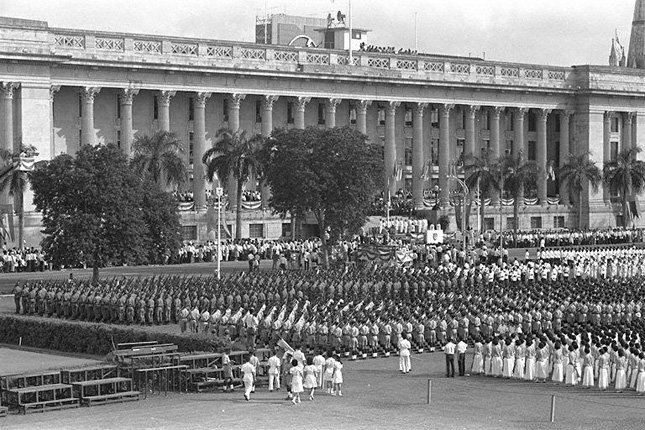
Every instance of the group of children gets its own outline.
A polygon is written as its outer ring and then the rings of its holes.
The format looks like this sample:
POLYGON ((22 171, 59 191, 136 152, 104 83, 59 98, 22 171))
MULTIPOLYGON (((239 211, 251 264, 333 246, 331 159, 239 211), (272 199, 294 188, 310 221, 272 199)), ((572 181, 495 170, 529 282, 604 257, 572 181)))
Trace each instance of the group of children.
MULTIPOLYGON (((301 402, 301 395, 306 391, 309 395, 309 400, 313 401, 315 390, 324 388, 327 394, 342 396, 343 376, 342 372, 343 366, 339 356, 331 353, 320 353, 315 356, 306 357, 300 348, 292 349, 286 349, 281 359, 276 352, 267 360, 268 386, 269 392, 278 391, 284 385, 288 394, 287 399, 295 405, 301 402)), ((246 363, 240 367, 245 388, 244 398, 248 401, 255 388, 258 367, 260 363, 255 354, 251 353, 246 363)), ((225 353, 223 361, 224 367, 225 389, 228 390, 230 382, 232 388, 232 372, 227 372, 227 366, 232 369, 229 358, 225 353)))

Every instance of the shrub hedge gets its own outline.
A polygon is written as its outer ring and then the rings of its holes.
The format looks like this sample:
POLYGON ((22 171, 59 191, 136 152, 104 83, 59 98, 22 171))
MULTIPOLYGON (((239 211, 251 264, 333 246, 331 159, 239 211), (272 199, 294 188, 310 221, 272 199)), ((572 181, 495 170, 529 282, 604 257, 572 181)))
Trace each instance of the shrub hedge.
POLYGON ((172 343, 178 345, 179 352, 212 351, 219 351, 228 346, 216 337, 210 337, 200 334, 185 334, 181 335, 151 332, 129 327, 82 322, 72 322, 64 320, 39 318, 32 318, 13 315, 0 315, 0 343, 18 344, 22 337, 22 345, 32 347, 68 352, 95 355, 105 355, 113 349, 113 344, 149 341, 153 340, 162 343, 172 343))

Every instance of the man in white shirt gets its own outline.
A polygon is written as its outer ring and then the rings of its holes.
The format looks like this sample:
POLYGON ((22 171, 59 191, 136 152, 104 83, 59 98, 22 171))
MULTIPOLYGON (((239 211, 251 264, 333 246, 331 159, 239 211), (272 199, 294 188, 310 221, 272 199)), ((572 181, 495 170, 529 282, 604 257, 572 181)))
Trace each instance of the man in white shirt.
POLYGON ((248 401, 250 400, 250 395, 254 387, 255 375, 256 368, 251 361, 251 357, 254 356, 250 354, 247 362, 241 366, 241 371, 243 375, 243 380, 245 388, 244 398, 248 401))
POLYGON ((459 376, 465 376, 465 359, 467 347, 466 341, 465 343, 462 337, 456 347, 456 348, 458 355, 458 370, 459 376))
POLYGON ((268 360, 268 364, 269 370, 268 368, 269 382, 269 391, 272 392, 274 388, 279 391, 280 387, 280 374, 281 362, 280 358, 278 358, 275 352, 268 360))
POLYGON ((447 343, 444 348, 444 352, 446 357, 446 377, 454 377, 454 356, 456 348, 456 345, 452 342, 452 338, 449 338, 447 343))

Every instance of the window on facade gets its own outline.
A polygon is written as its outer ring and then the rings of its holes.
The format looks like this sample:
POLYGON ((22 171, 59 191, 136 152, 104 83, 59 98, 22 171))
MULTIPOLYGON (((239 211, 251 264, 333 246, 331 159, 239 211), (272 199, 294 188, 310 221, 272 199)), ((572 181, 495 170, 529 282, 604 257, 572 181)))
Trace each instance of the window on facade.
POLYGON ((534 141, 529 141, 528 144, 528 152, 527 156, 528 160, 535 161, 536 159, 536 142, 534 141))
POLYGON ((193 132, 189 132, 189 164, 193 164, 194 140, 194 134, 193 132))
POLYGON ((326 121, 326 107, 324 103, 319 103, 318 106, 318 125, 325 125, 326 121))
POLYGON ((616 225, 618 226, 620 226, 624 225, 624 219, 623 215, 616 215, 616 225))
POLYGON ((506 228, 509 230, 511 230, 515 229, 516 221, 515 217, 507 217, 506 220, 506 228))
POLYGON ((82 116, 82 106, 83 102, 82 101, 82 97, 80 93, 79 92, 78 99, 78 117, 81 118, 82 116))
POLYGON ((542 217, 531 217, 530 220, 530 228, 533 229, 541 229, 542 227, 542 217))
POLYGON ((565 226, 565 220, 564 216, 554 216, 553 221, 553 227, 556 228, 564 228, 565 226))
POLYGON ((463 139, 457 139, 455 159, 457 163, 460 167, 464 165, 464 154, 465 140, 463 139))
POLYGON ((158 98, 157 96, 153 96, 153 120, 158 120, 159 116, 159 107, 158 98))
POLYGON ((286 105, 287 107, 287 124, 294 124, 294 115, 293 102, 289 101, 288 101, 286 105))
POLYGON ((188 119, 189 121, 193 121, 194 119, 194 99, 193 97, 189 97, 188 100, 188 119))
POLYGON ((611 132, 613 133, 617 133, 619 130, 619 118, 614 116, 615 117, 611 117, 611 132))
POLYGON ((432 139, 431 142, 431 162, 434 166, 438 164, 438 153, 439 143, 438 139, 432 139))
POLYGON ((484 220, 483 227, 484 225, 484 230, 494 230, 495 228, 495 218, 493 217, 485 217, 484 220))
POLYGON ((228 98, 225 97, 223 100, 222 105, 223 110, 222 121, 226 123, 229 121, 229 103, 228 98))
POLYGON ((116 143, 118 148, 121 148, 121 131, 119 130, 117 130, 116 135, 116 143))
POLYGON ((357 110, 355 106, 350 106, 349 113, 349 122, 351 125, 355 125, 357 121, 357 110))
POLYGON ((291 237, 291 223, 282 223, 282 231, 281 236, 284 237, 291 237))
POLYGON ((491 121, 491 116, 489 111, 485 110, 482 113, 481 119, 485 130, 490 130, 491 121))
POLYGON ((512 155, 514 152, 514 141, 512 140, 506 140, 505 147, 505 153, 509 155, 512 155))
POLYGON ((119 93, 116 98, 116 118, 119 119, 121 118, 121 97, 119 93))
POLYGON ((432 109, 430 112, 430 114, 431 128, 438 129, 439 127, 439 114, 437 109, 432 109))
POLYGON ((385 137, 380 135, 378 139, 380 152, 381 154, 381 158, 383 162, 385 158, 384 153, 385 155, 384 147, 385 149, 385 137))
POLYGON ((82 144, 82 130, 79 130, 78 134, 78 138, 79 148, 82 144))
POLYGON ((529 111, 527 114, 528 122, 528 131, 531 132, 535 132, 537 129, 537 121, 536 114, 533 112, 529 111))
POLYGON ((261 123, 262 121, 262 103, 259 99, 255 101, 255 122, 257 123, 261 123))
POLYGON ((262 224, 249 224, 249 237, 252 238, 263 238, 264 236, 264 225, 262 224))
POLYGON ((457 121, 456 128, 459 129, 465 129, 466 119, 466 117, 467 113, 465 109, 460 109, 460 114, 456 116, 456 123, 457 121))
POLYGON ((616 161, 618 156, 619 148, 619 143, 616 141, 612 141, 610 144, 610 160, 612 161, 616 161))
POLYGON ((507 115, 507 130, 510 131, 514 131, 515 119, 515 114, 513 111, 509 111, 507 115))
POLYGON ((408 166, 412 166, 412 158, 413 158, 412 154, 413 138, 409 137, 405 137, 405 165, 408 166))
POLYGON ((197 228, 196 224, 191 226, 183 226, 181 227, 181 231, 182 239, 185 241, 196 241, 197 239, 197 228))
POLYGON ((558 133, 561 131, 560 115, 554 115, 554 122, 555 132, 558 133))
POLYGON ((381 126, 385 125, 385 108, 381 106, 379 106, 377 111, 378 117, 378 124, 381 126))
POLYGON ((407 106, 405 108, 405 114, 404 119, 406 128, 407 127, 411 127, 413 124, 413 113, 411 108, 407 106))

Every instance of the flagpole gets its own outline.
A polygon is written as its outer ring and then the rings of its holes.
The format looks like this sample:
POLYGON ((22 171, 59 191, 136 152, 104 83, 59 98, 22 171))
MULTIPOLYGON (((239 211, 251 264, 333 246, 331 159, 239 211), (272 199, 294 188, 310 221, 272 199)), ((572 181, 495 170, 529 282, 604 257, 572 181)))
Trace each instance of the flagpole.
POLYGON ((348 0, 349 5, 348 8, 349 30, 349 65, 353 67, 353 50, 352 46, 353 38, 353 33, 352 28, 353 30, 352 17, 352 0, 348 0))

